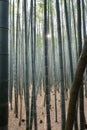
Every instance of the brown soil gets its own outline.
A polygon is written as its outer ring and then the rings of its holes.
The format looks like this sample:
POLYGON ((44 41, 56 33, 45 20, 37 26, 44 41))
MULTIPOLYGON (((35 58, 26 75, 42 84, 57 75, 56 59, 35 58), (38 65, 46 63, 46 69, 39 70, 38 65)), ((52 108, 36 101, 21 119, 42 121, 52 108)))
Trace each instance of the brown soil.
MULTIPOLYGON (((23 107, 22 114, 22 118, 21 127, 20 124, 19 120, 20 114, 19 115, 18 120, 16 117, 15 119, 14 108, 12 109, 14 110, 10 110, 10 106, 9 108, 9 130, 26 130, 26 123, 25 119, 26 121, 25 111, 24 98, 23 101, 23 107)), ((37 116, 38 126, 38 130, 46 130, 46 111, 44 105, 44 92, 41 97, 39 93, 37 99, 37 116)), ((54 91, 51 91, 51 105, 50 109, 51 119, 51 126, 52 130, 61 130, 61 118, 60 103, 60 96, 57 92, 57 105, 58 115, 57 113, 58 118, 58 122, 55 122, 55 114, 54 99, 54 91)), ((84 102, 85 106, 85 114, 87 120, 87 100, 85 97, 85 104, 84 102)), ((67 108, 69 100, 67 100, 66 102, 65 100, 66 106, 66 111, 67 109, 67 108)), ((20 107, 19 109, 19 114, 20 112, 20 107)), ((34 128, 32 129, 34 130, 34 128)), ((19 101, 20 103, 20 100, 19 101)))

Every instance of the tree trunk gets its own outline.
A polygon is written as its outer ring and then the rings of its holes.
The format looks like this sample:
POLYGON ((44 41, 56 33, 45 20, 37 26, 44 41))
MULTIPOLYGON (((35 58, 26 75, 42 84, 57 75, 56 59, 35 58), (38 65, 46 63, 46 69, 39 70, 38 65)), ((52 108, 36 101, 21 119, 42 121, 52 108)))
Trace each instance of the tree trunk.
POLYGON ((76 104, 77 98, 78 100, 78 95, 81 83, 83 78, 83 74, 87 63, 87 37, 86 35, 85 43, 80 57, 77 65, 77 69, 76 70, 74 79, 71 90, 70 97, 69 105, 68 112, 67 120, 65 130, 72 130, 73 126, 74 119, 75 117, 76 104))

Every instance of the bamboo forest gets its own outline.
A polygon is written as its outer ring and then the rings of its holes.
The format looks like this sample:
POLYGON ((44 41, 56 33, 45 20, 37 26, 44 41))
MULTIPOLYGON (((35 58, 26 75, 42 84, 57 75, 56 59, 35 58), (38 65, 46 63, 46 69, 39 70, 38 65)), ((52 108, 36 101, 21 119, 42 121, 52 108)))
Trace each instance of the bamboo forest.
POLYGON ((87 0, 0 0, 0 130, 87 130, 87 34, 87 0))

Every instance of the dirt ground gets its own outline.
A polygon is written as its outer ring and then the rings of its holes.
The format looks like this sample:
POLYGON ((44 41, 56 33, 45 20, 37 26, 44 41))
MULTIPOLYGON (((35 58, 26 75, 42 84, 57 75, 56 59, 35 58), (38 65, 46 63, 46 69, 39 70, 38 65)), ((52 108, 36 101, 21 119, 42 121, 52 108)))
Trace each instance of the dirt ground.
MULTIPOLYGON (((43 93, 41 97, 39 93, 38 95, 37 100, 37 116, 38 126, 38 130, 46 130, 46 111, 44 105, 44 95, 43 93)), ((57 92, 57 108, 58 112, 57 114, 58 118, 58 122, 55 122, 55 114, 54 99, 54 91, 51 91, 51 107, 50 111, 51 117, 51 126, 52 130, 61 130, 61 118, 60 103, 60 96, 57 92)), ((26 120, 25 112, 24 99, 23 102, 23 106, 22 117, 23 121, 21 122, 21 126, 19 126, 19 117, 18 120, 16 117, 15 119, 14 109, 12 110, 10 110, 10 103, 9 106, 9 130, 26 130, 26 123, 25 118, 26 120)), ((85 104, 84 102, 85 106, 85 111, 86 121, 87 119, 87 100, 85 97, 85 104)), ((66 102, 65 100, 66 106, 66 111, 67 109, 67 108, 69 100, 67 100, 66 102)), ((19 114, 20 112, 20 107, 19 109, 19 114)), ((34 128, 32 129, 34 130, 34 128)))

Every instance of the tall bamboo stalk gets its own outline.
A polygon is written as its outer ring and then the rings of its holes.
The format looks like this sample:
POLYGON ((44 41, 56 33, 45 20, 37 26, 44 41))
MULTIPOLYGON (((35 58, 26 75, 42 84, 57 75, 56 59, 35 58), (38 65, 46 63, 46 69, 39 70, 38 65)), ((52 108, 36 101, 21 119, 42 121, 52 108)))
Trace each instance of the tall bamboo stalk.
POLYGON ((4 1, 0 1, 0 130, 8 130, 8 9, 9 5, 8 0, 4 1))

